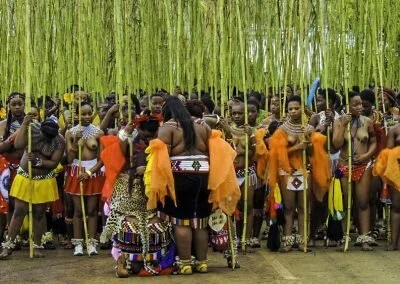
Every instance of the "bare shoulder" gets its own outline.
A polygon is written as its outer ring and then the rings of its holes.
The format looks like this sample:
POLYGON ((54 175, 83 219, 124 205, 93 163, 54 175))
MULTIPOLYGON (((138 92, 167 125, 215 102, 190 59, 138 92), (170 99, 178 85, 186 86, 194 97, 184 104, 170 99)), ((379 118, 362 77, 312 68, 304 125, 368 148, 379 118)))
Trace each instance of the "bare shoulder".
POLYGON ((318 114, 313 114, 310 119, 309 121, 309 125, 314 126, 312 127, 316 127, 317 126, 320 119, 320 115, 318 114))
POLYGON ((70 130, 68 129, 65 133, 65 138, 66 140, 71 138, 72 134, 70 130))
POLYGON ((103 137, 101 136, 104 136, 104 132, 99 128, 98 127, 97 138, 103 137))
POLYGON ((373 124, 373 121, 369 118, 365 116, 361 116, 361 119, 363 123, 367 126, 369 126, 373 124))
POLYGON ((4 135, 7 123, 7 122, 6 120, 2 120, 1 122, 0 120, 0 136, 3 136, 4 135))
POLYGON ((65 144, 65 140, 64 137, 60 134, 55 138, 58 140, 56 140, 59 146, 60 145, 62 147, 64 147, 66 143, 65 144))
POLYGON ((171 137, 174 131, 174 128, 166 126, 160 126, 158 130, 158 138, 163 141, 163 142, 167 144, 171 144, 171 137))

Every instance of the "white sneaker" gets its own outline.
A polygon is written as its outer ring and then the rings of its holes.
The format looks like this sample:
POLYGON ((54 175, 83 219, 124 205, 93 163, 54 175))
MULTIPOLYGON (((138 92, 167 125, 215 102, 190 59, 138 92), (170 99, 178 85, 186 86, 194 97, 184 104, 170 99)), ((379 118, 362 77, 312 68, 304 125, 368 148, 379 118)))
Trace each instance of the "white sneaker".
POLYGON ((82 246, 83 240, 81 239, 71 239, 71 242, 74 246, 74 251, 73 255, 76 256, 83 256, 83 244, 82 246))
POLYGON ((97 248, 96 250, 96 246, 98 242, 96 239, 91 239, 90 238, 89 243, 87 250, 89 256, 91 256, 98 255, 97 248))

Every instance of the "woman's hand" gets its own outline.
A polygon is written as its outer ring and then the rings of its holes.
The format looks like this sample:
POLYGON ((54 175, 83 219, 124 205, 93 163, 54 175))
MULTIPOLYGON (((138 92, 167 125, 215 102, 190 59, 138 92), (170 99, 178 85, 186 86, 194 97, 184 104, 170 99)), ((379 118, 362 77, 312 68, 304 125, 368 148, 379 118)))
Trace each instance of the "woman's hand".
POLYGON ((369 162, 370 159, 371 158, 364 154, 361 155, 354 155, 353 159, 353 163, 356 164, 362 164, 368 162, 369 162))
POLYGON ((139 175, 144 175, 146 168, 145 166, 140 166, 136 168, 136 173, 139 175))
POLYGON ((78 180, 79 182, 83 182, 88 179, 90 178, 89 174, 85 172, 83 173, 82 173, 79 175, 78 180))
POLYGON ((346 114, 340 117, 340 121, 341 121, 343 126, 347 126, 347 124, 351 121, 352 117, 353 116, 349 113, 346 114))
POLYGON ((29 123, 31 123, 33 119, 32 120, 32 116, 31 113, 27 113, 29 114, 26 114, 23 121, 23 125, 29 125, 29 123))
POLYGON ((130 122, 125 126, 124 131, 129 135, 131 135, 133 131, 135 128, 134 124, 132 123, 134 122, 130 122))

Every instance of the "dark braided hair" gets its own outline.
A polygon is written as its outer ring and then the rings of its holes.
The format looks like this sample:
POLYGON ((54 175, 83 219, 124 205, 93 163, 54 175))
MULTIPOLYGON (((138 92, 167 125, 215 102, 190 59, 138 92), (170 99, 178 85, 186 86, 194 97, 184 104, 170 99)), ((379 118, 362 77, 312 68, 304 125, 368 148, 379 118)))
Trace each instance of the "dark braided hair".
MULTIPOLYGON (((5 131, 3 138, 3 140, 6 140, 10 135, 11 134, 10 131, 11 124, 13 120, 13 119, 10 107, 9 109, 8 107, 7 117, 7 119, 5 131)), ((25 100, 25 94, 17 92, 12 92, 8 97, 6 101, 7 105, 8 106, 12 99, 17 98, 21 98, 24 102, 25 100)))

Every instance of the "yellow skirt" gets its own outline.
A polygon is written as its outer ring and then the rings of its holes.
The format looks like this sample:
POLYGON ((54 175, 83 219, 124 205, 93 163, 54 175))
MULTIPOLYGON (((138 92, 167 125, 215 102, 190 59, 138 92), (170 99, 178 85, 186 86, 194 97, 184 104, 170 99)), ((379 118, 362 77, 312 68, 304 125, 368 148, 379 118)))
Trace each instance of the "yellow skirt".
POLYGON ((31 180, 19 174, 17 174, 14 180, 11 188, 10 195, 13 197, 26 202, 30 202, 31 193, 32 195, 32 204, 38 204, 52 202, 59 199, 58 190, 57 185, 56 178, 51 178, 36 180, 31 180))

